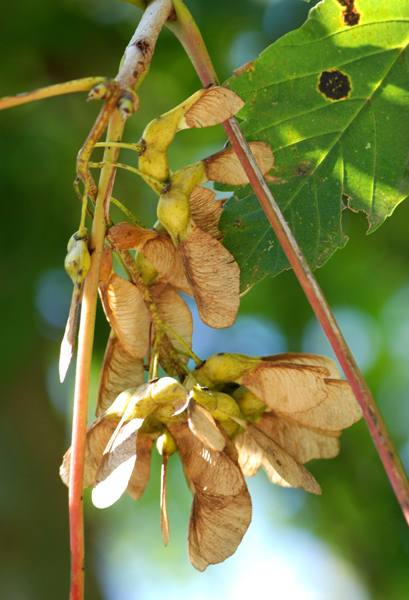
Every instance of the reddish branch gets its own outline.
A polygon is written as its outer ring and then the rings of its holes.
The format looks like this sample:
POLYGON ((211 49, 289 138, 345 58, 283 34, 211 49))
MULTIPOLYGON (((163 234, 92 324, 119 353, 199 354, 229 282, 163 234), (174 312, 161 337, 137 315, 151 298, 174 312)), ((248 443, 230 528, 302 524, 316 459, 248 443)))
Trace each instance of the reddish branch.
MULTIPOLYGON (((70 600, 82 600, 84 595, 84 554, 83 501, 82 494, 89 388, 99 273, 106 226, 104 208, 108 204, 114 180, 115 169, 107 165, 102 169, 96 203, 90 245, 92 256, 91 267, 85 282, 78 341, 78 350, 74 404, 69 502, 70 510, 70 534, 72 563, 70 600)), ((166 20, 173 11, 172 0, 153 0, 142 17, 135 34, 127 48, 125 61, 116 79, 118 87, 101 112, 79 156, 78 165, 82 175, 87 173, 87 164, 82 159, 88 157, 111 116, 108 134, 109 141, 120 141, 124 123, 119 119, 117 110, 114 112, 116 99, 127 87, 134 87, 140 77, 147 69, 152 56, 157 38, 166 20)), ((104 157, 105 162, 112 162, 116 160, 112 153, 118 152, 117 148, 108 149, 104 157)))
MULTIPOLYGON (((231 143, 244 169, 266 215, 280 242, 293 269, 328 339, 361 408, 368 427, 406 520, 409 525, 409 482, 401 461, 378 408, 346 342, 330 308, 314 276, 257 165, 236 119, 232 118, 223 125, 231 143)), ((189 56, 204 86, 218 81, 202 37, 193 19, 181 0, 174 0, 175 12, 178 20, 167 24, 178 38, 189 56)))

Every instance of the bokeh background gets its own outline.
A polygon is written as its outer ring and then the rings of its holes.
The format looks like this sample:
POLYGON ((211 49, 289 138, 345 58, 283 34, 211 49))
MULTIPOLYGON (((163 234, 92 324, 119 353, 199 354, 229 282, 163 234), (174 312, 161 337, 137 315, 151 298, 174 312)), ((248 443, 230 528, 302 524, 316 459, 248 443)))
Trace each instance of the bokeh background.
MULTIPOLYGON (((58 380, 58 352, 70 300, 71 284, 62 267, 68 238, 78 227, 80 206, 72 187, 75 171, 75 158, 100 107, 95 103, 85 103, 84 93, 37 102, 0 113, 0 187, 1 201, 0 304, 1 326, 0 361, 1 408, 0 431, 0 596, 12 600, 55 600, 69 596, 69 556, 67 490, 57 475, 61 458, 69 444, 74 367, 62 386, 58 380)), ((404 600, 409 594, 409 534, 364 422, 343 433, 341 456, 330 461, 311 462, 309 467, 324 489, 321 498, 299 491, 272 486, 261 471, 248 482, 254 505, 254 520, 235 556, 198 574, 188 562, 186 540, 191 498, 177 457, 171 460, 168 490, 172 538, 167 549, 162 546, 159 522, 159 458, 155 453, 148 490, 137 504, 127 497, 103 512, 91 506, 89 490, 85 492, 87 540, 86 600, 151 600, 165 594, 168 600, 264 597, 285 600, 404 600)), ((402 203, 377 233, 367 237, 365 216, 344 211, 343 224, 350 242, 316 274, 377 400, 404 461, 409 466, 409 203, 402 203)), ((79 77, 116 74, 122 53, 142 13, 136 7, 114 0, 23 0, 8 2, 0 17, 0 96, 7 95, 79 77)), ((289 350, 332 354, 291 270, 274 279, 265 280, 243 297, 238 321, 229 331, 211 331, 196 320, 194 349, 202 358, 221 350, 260 355, 289 350)), ((310 6, 297 0, 186 0, 207 43, 221 81, 279 37, 304 23, 310 6)), ((149 76, 140 90, 141 110, 127 122, 125 141, 137 141, 147 121, 176 105, 200 87, 198 78, 178 43, 167 30, 161 33, 149 76)), ((171 167, 177 168, 221 148, 226 139, 220 126, 211 129, 180 132, 171 147, 171 167)), ((121 172, 114 193, 150 227, 155 218, 155 198, 134 176, 121 172)), ((91 420, 108 327, 99 308, 97 324, 90 413, 91 420)), ((131 164, 136 164, 132 152, 123 156, 131 164)))

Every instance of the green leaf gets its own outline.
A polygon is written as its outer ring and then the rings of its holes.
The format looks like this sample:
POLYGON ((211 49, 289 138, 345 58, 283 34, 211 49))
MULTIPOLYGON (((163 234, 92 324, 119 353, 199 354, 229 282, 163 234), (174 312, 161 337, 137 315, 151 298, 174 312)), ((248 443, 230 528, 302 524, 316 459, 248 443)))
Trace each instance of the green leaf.
MULTIPOLYGON (((409 39, 409 0, 360 0, 356 3, 343 0, 326 0, 311 10, 307 22, 266 49, 257 60, 242 67, 226 84, 247 102, 239 114, 247 140, 263 140, 271 143, 275 156, 270 188, 312 268, 322 266, 337 248, 343 247, 347 240, 341 229, 341 215, 345 201, 351 210, 367 212, 370 230, 375 230, 409 193, 409 77, 408 58, 405 52, 409 39)), ((223 243, 233 253, 242 271, 242 289, 246 289, 267 275, 276 275, 288 266, 287 260, 254 194, 247 186, 235 189, 235 195, 225 205, 220 227, 227 232, 223 243)))

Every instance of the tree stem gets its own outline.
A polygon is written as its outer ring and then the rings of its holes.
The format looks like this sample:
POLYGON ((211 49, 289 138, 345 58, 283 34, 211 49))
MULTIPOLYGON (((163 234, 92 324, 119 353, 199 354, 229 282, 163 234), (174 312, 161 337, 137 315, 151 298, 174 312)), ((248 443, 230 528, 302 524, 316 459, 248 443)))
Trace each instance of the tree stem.
POLYGON ((5 97, 0 99, 0 110, 27 103, 37 100, 70 93, 82 91, 89 91, 97 84, 107 80, 103 77, 88 77, 57 84, 50 86, 34 90, 29 92, 25 92, 12 96, 5 97))
MULTIPOLYGON (((106 218, 116 170, 110 163, 116 162, 119 148, 106 148, 104 159, 105 164, 101 171, 95 206, 93 225, 90 241, 91 267, 85 281, 79 332, 73 419, 72 442, 72 452, 69 495, 71 557, 72 563, 70 600, 84 600, 84 540, 83 517, 83 481, 89 389, 99 276, 106 226, 106 218)), ((115 107, 117 100, 126 87, 135 86, 141 74, 145 72, 152 57, 157 37, 164 23, 173 10, 171 0, 153 0, 143 15, 134 36, 139 42, 127 57, 117 77, 118 85, 112 96, 108 99, 82 149, 77 162, 79 172, 86 186, 83 201, 87 201, 88 189, 94 183, 88 172, 88 160, 94 146, 110 119, 106 141, 120 142, 125 125, 115 107), (148 36, 145 45, 143 35, 148 36)))
MULTIPOLYGON (((236 119, 232 118, 222 124, 267 217, 281 244, 292 267, 329 341, 362 410, 366 422, 405 518, 409 526, 409 482, 398 453, 391 439, 381 414, 346 342, 330 308, 315 278, 258 167, 246 140, 236 119)), ((167 24, 180 41, 191 60, 204 86, 218 81, 202 37, 191 15, 181 0, 173 0, 177 20, 167 24)))
MULTIPOLYGON (((102 170, 100 177, 90 241, 91 267, 85 281, 78 341, 78 347, 74 403, 72 438, 71 450, 72 454, 69 494, 70 530, 72 564, 70 600, 82 600, 84 588, 84 542, 83 519, 83 482, 88 406, 88 398, 90 379, 99 274, 106 227, 104 213, 104 206, 111 193, 115 169, 107 164, 102 170)), ((116 110, 111 118, 108 130, 107 139, 116 140, 121 137, 124 125, 116 110)), ((106 149, 106 161, 115 160, 114 152, 118 153, 118 149, 106 149)))

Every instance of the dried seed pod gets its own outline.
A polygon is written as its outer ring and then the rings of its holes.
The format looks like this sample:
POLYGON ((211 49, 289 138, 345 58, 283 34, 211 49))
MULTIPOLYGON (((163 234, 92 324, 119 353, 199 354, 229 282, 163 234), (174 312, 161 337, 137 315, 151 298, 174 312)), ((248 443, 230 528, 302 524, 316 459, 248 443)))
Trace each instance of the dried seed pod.
POLYGON ((192 224, 189 234, 176 246, 185 271, 186 277, 191 289, 197 305, 200 317, 204 323, 213 328, 222 328, 229 327, 235 322, 240 302, 240 270, 232 255, 220 242, 204 231, 192 224))
POLYGON ((166 152, 177 131, 192 127, 205 127, 215 125, 230 118, 245 104, 236 93, 220 86, 210 86, 207 88, 201 89, 175 108, 153 120, 144 131, 142 137, 143 150, 140 154, 139 165, 140 170, 161 181, 169 180, 170 172, 166 152))
POLYGON ((307 469, 301 465, 272 439, 254 425, 247 424, 246 429, 247 432, 262 450, 265 456, 271 465, 279 475, 289 484, 293 487, 297 488, 301 487, 307 491, 316 494, 321 494, 321 489, 315 479, 307 469))
POLYGON ((188 425, 191 430, 201 441, 205 447, 221 452, 224 449, 226 441, 223 435, 218 428, 216 423, 209 411, 194 400, 194 396, 193 395, 188 405, 188 425))
MULTIPOLYGON (((241 185, 249 183, 248 178, 236 154, 230 147, 210 156, 203 161, 205 165, 207 178, 208 180, 215 181, 231 185, 241 185)), ((259 167, 263 175, 267 174, 274 165, 274 156, 270 145, 265 142, 250 142, 249 146, 259 167)))
POLYGON ((195 128, 213 126, 229 119, 241 109, 245 103, 239 96, 230 89, 219 86, 212 85, 204 89, 200 98, 184 114, 179 125, 179 129, 186 128, 195 128), (185 127, 181 125, 185 121, 185 127))
POLYGON ((200 383, 202 375, 216 385, 233 381, 243 385, 253 393, 270 408, 290 414, 308 410, 324 401, 328 397, 329 391, 324 379, 329 376, 329 371, 324 367, 269 361, 237 354, 221 353, 209 358, 196 369, 197 376, 200 383))
POLYGON ((198 227, 213 237, 220 241, 224 238, 224 233, 218 230, 218 225, 223 209, 224 200, 215 200, 215 192, 207 188, 201 186, 197 186, 190 195, 189 200, 191 215, 193 220, 198 227))
POLYGON ((101 416, 112 404, 118 395, 125 389, 142 386, 144 375, 144 364, 142 359, 131 356, 123 347, 113 330, 111 330, 106 349, 102 366, 98 392, 98 396, 96 412, 97 417, 101 416))
POLYGON ((257 367, 236 381, 250 390, 268 406, 274 410, 279 410, 291 414, 295 412, 306 411, 322 403, 328 396, 328 390, 324 380, 328 373, 327 368, 303 365, 279 363, 268 363, 262 361, 257 367))
POLYGON ((362 411, 356 400, 351 388, 347 381, 340 380, 324 379, 327 395, 323 402, 319 403, 307 410, 302 410, 289 413, 285 410, 285 406, 277 408, 277 412, 290 417, 292 422, 316 429, 331 431, 337 431, 348 427, 362 418, 362 411))
MULTIPOLYGON (((154 398, 156 388, 155 383, 149 382, 136 389, 127 390, 128 398, 127 404, 120 421, 104 451, 96 474, 92 496, 93 504, 99 508, 105 508, 115 503, 126 490, 134 470, 135 465, 138 434, 144 423, 146 417, 154 411, 157 403, 154 398)), ((121 395, 114 404, 119 401, 121 395)))
POLYGON ((201 442, 190 430, 186 422, 169 427, 176 441, 183 465, 189 481, 195 491, 190 518, 188 540, 189 557, 194 567, 203 572, 209 564, 215 564, 224 560, 235 552, 251 521, 251 500, 242 474, 237 461, 237 454, 230 440, 226 439, 226 445, 223 453, 208 449, 204 452, 201 442))
POLYGON ((133 249, 138 251, 142 250, 146 242, 152 239, 156 239, 161 234, 154 230, 148 230, 128 222, 122 222, 115 225, 108 230, 107 235, 108 239, 117 250, 126 250, 133 249))
MULTIPOLYGON (((131 249, 139 251, 136 259, 137 263, 141 260, 140 256, 141 252, 161 276, 177 290, 192 296, 190 287, 186 279, 179 255, 168 233, 151 230, 147 230, 127 222, 122 222, 109 229, 108 238, 118 250, 127 250, 131 249)), ((145 274, 146 270, 146 265, 139 271, 145 274)))
POLYGON ((122 278, 113 272, 106 282, 100 282, 99 290, 102 303, 107 319, 119 340, 124 350, 131 356, 135 358, 142 358, 148 354, 149 346, 150 342, 149 337, 149 328, 150 318, 148 310, 138 289, 133 283, 122 278))
POLYGON ((322 430, 312 430, 295 423, 287 421, 281 416, 267 411, 257 423, 257 427, 271 438, 295 459, 295 460, 301 464, 308 462, 313 459, 328 459, 337 456, 339 452, 339 441, 340 431, 334 432, 322 430))
MULTIPOLYGON (((86 488, 93 484, 95 480, 95 476, 101 462, 104 451, 113 433, 116 429, 129 402, 135 390, 131 389, 123 392, 119 395, 111 407, 87 429, 84 470, 84 476, 83 487, 86 488)), ((60 475, 63 481, 67 486, 69 485, 71 454, 71 447, 64 455, 63 462, 60 468, 60 475)))
MULTIPOLYGON (((192 315, 186 303, 176 291, 169 285, 159 281, 151 286, 152 295, 162 320, 181 338, 190 349, 192 345, 193 323, 192 315)), ((175 348, 181 350, 186 350, 183 345, 171 332, 167 332, 169 339, 175 348)), ((160 355, 160 361, 163 365, 167 356, 161 345, 159 349, 160 355)), ((186 364, 190 358, 184 356, 180 356, 180 361, 186 364)), ((157 332, 153 330, 153 336, 157 332)))
POLYGON ((334 360, 327 357, 308 353, 283 353, 280 354, 262 357, 263 360, 269 362, 280 362, 324 367, 328 370, 330 379, 341 379, 341 374, 334 360))
POLYGON ((145 490, 149 480, 150 474, 151 455, 154 439, 152 435, 142 434, 143 427, 137 438, 136 449, 136 459, 134 467, 127 486, 126 491, 135 501, 139 500, 145 490))

